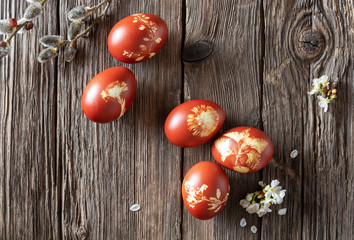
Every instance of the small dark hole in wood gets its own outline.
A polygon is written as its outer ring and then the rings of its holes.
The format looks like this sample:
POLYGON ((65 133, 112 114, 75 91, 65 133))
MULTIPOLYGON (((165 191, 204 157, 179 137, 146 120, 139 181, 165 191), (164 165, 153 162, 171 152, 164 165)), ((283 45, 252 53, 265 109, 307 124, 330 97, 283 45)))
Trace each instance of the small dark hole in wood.
POLYGON ((321 46, 317 45, 319 44, 321 40, 321 36, 317 34, 313 35, 311 35, 305 36, 304 41, 303 39, 304 46, 310 50, 315 51, 315 48, 319 48, 321 46))
POLYGON ((311 42, 302 42, 304 43, 304 47, 308 49, 309 50, 314 51, 316 47, 319 47, 311 42))
POLYGON ((303 31, 299 37, 298 43, 297 50, 301 59, 313 59, 319 57, 323 51, 325 47, 325 40, 323 34, 319 32, 314 32, 309 29, 307 29, 303 31))
POLYGON ((78 229, 77 233, 77 237, 82 240, 88 239, 87 238, 88 234, 86 229, 84 229, 86 228, 82 226, 78 229))
POLYGON ((188 62, 195 62, 203 60, 209 57, 213 52, 213 48, 212 44, 206 41, 201 41, 194 43, 185 47, 183 50, 182 57, 183 61, 188 62))
POLYGON ((317 46, 318 40, 319 39, 315 38, 311 40, 311 45, 318 47, 317 46))

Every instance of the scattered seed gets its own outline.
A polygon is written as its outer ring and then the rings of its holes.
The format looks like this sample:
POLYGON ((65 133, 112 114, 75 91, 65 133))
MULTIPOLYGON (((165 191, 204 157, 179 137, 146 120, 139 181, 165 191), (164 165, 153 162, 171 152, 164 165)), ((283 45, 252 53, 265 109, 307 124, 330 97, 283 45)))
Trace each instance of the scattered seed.
POLYGON ((278 210, 278 214, 281 215, 285 215, 287 211, 287 208, 283 208, 283 209, 278 210))
POLYGON ((258 232, 257 231, 257 227, 254 226, 254 224, 251 228, 251 231, 254 233, 258 232))
POLYGON ((140 205, 139 204, 135 204, 131 206, 130 209, 131 211, 135 212, 140 210, 140 205))
POLYGON ((290 153, 290 157, 292 158, 296 158, 298 154, 298 151, 296 149, 294 150, 290 153))
POLYGON ((244 219, 246 218, 242 218, 240 221, 240 225, 241 227, 245 227, 247 224, 246 220, 244 219))

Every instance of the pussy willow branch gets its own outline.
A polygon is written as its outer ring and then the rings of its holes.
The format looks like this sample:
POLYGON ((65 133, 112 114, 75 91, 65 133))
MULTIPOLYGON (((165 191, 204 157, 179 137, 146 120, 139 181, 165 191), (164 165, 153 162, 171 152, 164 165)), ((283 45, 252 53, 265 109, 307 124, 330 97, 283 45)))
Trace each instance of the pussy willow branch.
MULTIPOLYGON (((4 40, 5 42, 10 43, 10 42, 15 35, 25 26, 26 26, 27 22, 28 23, 33 21, 25 21, 25 22, 21 24, 16 26, 15 31, 4 40)), ((38 4, 42 6, 47 2, 47 0, 43 0, 38 4)))
POLYGON ((105 6, 103 10, 98 14, 97 12, 96 18, 92 17, 88 27, 76 35, 77 32, 73 33, 71 28, 76 26, 71 25, 68 33, 68 38, 70 39, 65 39, 61 36, 49 35, 42 37, 40 41, 43 46, 48 47, 41 51, 38 56, 37 60, 42 63, 50 60, 58 55, 58 51, 65 46, 64 57, 66 62, 71 62, 75 55, 77 50, 76 47, 76 41, 81 38, 87 35, 92 29, 94 25, 100 21, 103 17, 107 15, 107 12, 111 4, 112 0, 106 0, 93 7, 86 7, 80 6, 81 11, 83 8, 85 12, 81 12, 75 15, 75 9, 74 12, 69 11, 68 15, 72 16, 72 18, 68 16, 69 20, 73 22, 70 24, 79 24, 79 30, 81 30, 83 20, 84 22, 86 18, 91 15, 99 9, 104 6, 105 6), (47 45, 46 41, 49 43, 47 45))
POLYGON ((111 4, 111 0, 107 0, 103 2, 92 8, 92 9, 97 10, 97 9, 105 4, 107 4, 105 8, 99 16, 94 20, 90 26, 86 28, 83 32, 76 36, 71 42, 75 42, 78 39, 84 36, 92 29, 94 25, 100 21, 104 16, 106 16, 108 10, 111 4))
POLYGON ((102 6, 107 3, 109 3, 113 0, 107 0, 103 2, 98 4, 99 5, 94 6, 90 8, 91 12, 93 10, 94 11, 101 7, 102 6))
POLYGON ((17 25, 14 32, 4 40, 5 42, 10 43, 10 42, 12 39, 18 32, 19 31, 30 21, 27 21, 19 25, 17 25))

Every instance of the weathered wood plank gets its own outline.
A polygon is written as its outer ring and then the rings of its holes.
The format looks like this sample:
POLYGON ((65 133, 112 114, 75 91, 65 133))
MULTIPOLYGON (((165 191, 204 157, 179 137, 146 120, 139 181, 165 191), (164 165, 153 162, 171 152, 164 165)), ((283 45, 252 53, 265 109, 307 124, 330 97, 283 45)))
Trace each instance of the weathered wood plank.
MULTIPOLYGON (((97 26, 89 38, 78 43, 81 52, 71 64, 60 64, 58 68, 58 114, 57 160, 61 167, 59 173, 62 181, 61 198, 62 237, 66 239, 79 238, 80 227, 86 230, 86 234, 91 239, 180 239, 181 209, 180 187, 181 181, 181 151, 168 142, 163 133, 164 120, 171 109, 179 103, 182 76, 180 59, 182 32, 180 16, 181 4, 177 1, 152 1, 115 1, 109 11, 111 15, 97 26), (100 71, 110 67, 122 65, 109 54, 106 42, 110 29, 117 21, 129 15, 141 12, 146 12, 158 15, 165 19, 170 31, 168 40, 162 50, 153 58, 146 62, 134 65, 123 65, 134 71, 138 83, 136 97, 130 110, 119 120, 109 124, 100 125, 92 122, 85 117, 81 109, 81 97, 87 82, 100 71), (128 208, 135 203, 141 204, 141 212, 131 212, 128 208)), ((99 1, 62 1, 60 4, 61 34, 66 35, 65 11, 79 4, 93 4, 99 1)), ((63 61, 62 55, 58 61, 63 61)))
POLYGON ((326 74, 332 80, 338 79, 338 99, 331 103, 327 113, 323 113, 318 107, 314 98, 310 97, 307 103, 308 111, 308 121, 305 127, 305 136, 312 136, 305 139, 304 172, 304 181, 303 230, 302 235, 303 239, 352 239, 354 235, 353 227, 354 217, 354 208, 353 204, 354 196, 354 167, 353 163, 354 107, 353 103, 354 83, 354 1, 337 1, 326 0, 322 1, 315 1, 311 8, 312 12, 312 31, 323 37, 325 43, 323 55, 317 60, 311 62, 310 71, 311 79, 326 74))
POLYGON ((353 40, 351 23, 353 18, 352 3, 321 3, 321 1, 299 1, 290 3, 286 1, 275 2, 271 1, 264 3, 265 21, 265 51, 263 119, 265 120, 264 129, 269 132, 276 146, 275 158, 272 162, 272 167, 264 172, 269 178, 277 178, 284 183, 289 193, 284 204, 288 209, 288 214, 284 216, 271 215, 263 218, 262 226, 262 239, 274 239, 274 236, 280 236, 280 239, 309 239, 349 239, 353 231, 350 223, 353 222, 353 207, 346 203, 352 201, 353 172, 350 168, 350 158, 352 150, 353 120, 352 94, 353 84, 353 66, 349 59, 353 59, 352 45, 353 40), (307 95, 311 84, 310 79, 326 74, 332 79, 337 77, 341 79, 338 88, 348 92, 331 104, 329 112, 324 114, 318 106, 315 97, 307 95), (297 149, 300 153, 297 158, 292 159, 288 156, 292 149, 297 149), (343 181, 343 185, 336 182, 343 181), (341 30, 342 26, 346 31, 341 30))
MULTIPOLYGON (((245 125, 261 128, 260 106, 261 102, 261 81, 262 75, 261 71, 262 55, 262 18, 260 1, 211 1, 192 1, 186 0, 186 30, 185 45, 189 46, 200 41, 207 41, 213 46, 214 50, 213 54, 203 61, 195 62, 185 62, 184 66, 185 74, 184 88, 185 101, 192 99, 205 99, 214 101, 222 106, 226 113, 226 120, 221 132, 234 127, 245 125)), ((260 229, 260 220, 254 215, 247 215, 239 204, 239 200, 249 191, 255 190, 258 182, 261 178, 261 173, 240 174, 227 170, 231 186, 230 197, 223 211, 212 220, 202 221, 193 218, 183 206, 183 239, 258 239, 260 235, 251 233, 250 226, 255 225, 260 229), (249 225, 246 229, 240 227, 239 222, 242 217, 246 218, 249 225)), ((196 148, 184 150, 184 176, 189 168, 200 161, 208 160, 213 161, 210 151, 211 142, 196 148)), ((199 59, 194 56, 187 59, 199 59)), ((208 52, 201 49, 201 53, 208 52)))
MULTIPOLYGON (((66 34, 66 11, 79 4, 92 5, 101 0, 51 1, 46 4, 43 15, 35 21, 35 27, 30 34, 20 35, 12 43, 14 50, 8 58, 0 62, 0 239, 123 239, 349 239, 354 235, 352 225, 354 220, 353 191, 354 182, 353 165, 354 19, 354 0, 342 1, 327 0, 263 1, 219 0, 187 1, 114 1, 109 17, 97 26, 88 39, 78 41, 79 52, 73 63, 64 63, 63 57, 41 65, 34 59, 39 51, 38 39, 45 34, 66 34), (199 98, 215 101, 225 108, 226 122, 221 132, 235 126, 246 125, 261 128, 272 138, 275 148, 274 160, 261 172, 250 174, 239 174, 229 171, 231 194, 225 209, 214 220, 202 221, 193 218, 183 205, 180 192, 181 181, 190 167, 200 161, 213 159, 210 153, 210 142, 200 147, 183 150, 170 144, 163 133, 164 120, 170 111, 182 101, 199 98), (148 62, 134 65, 121 64, 112 58, 107 50, 106 38, 111 28, 119 19, 137 12, 147 12, 159 15, 166 20, 170 30, 168 41, 162 50, 148 62), (107 68, 121 65, 128 67, 135 73, 138 83, 137 95, 132 107, 123 118, 110 124, 101 125, 88 121, 81 109, 81 95, 88 81, 99 72, 107 68), (245 194, 256 189, 258 180, 270 181, 277 178, 288 191, 283 204, 261 219, 244 211, 238 203, 245 194), (324 74, 339 79, 338 98, 331 104, 327 113, 323 113, 314 97, 307 95, 312 79, 324 74), (182 44, 188 49, 183 67, 180 54, 182 44), (140 212, 130 212, 129 206, 138 202, 142 208, 140 212), (288 207, 287 215, 279 217, 276 213, 280 207, 288 207), (248 224, 246 228, 241 228, 238 221, 245 216, 248 224), (299 150, 299 156, 292 160, 289 155, 293 149, 299 150), (250 230, 251 225, 257 225, 258 233, 253 235, 250 230)), ((20 17, 27 5, 25 1, 0 1, 0 18, 20 17)))
POLYGON ((302 54, 307 52, 298 52, 299 37, 302 36, 302 31, 311 28, 311 10, 309 1, 267 1, 263 3, 265 24, 265 48, 263 78, 263 93, 262 116, 264 129, 273 141, 274 147, 274 157, 270 164, 263 171, 264 180, 268 182, 274 179, 278 179, 287 192, 284 202, 279 206, 272 206, 273 213, 262 217, 262 239, 301 239, 302 221, 302 185, 304 150, 304 124, 306 120, 306 110, 304 106, 307 100, 309 69, 309 62, 305 60, 308 56, 302 54), (277 214, 278 209, 287 207, 287 213, 284 217, 277 214), (295 159, 290 158, 290 154, 293 149, 298 149, 299 154, 295 159))
MULTIPOLYGON (((35 28, 26 34, 18 35, 11 43, 13 49, 10 56, 0 61, 0 201, 0 239, 54 239, 58 238, 57 200, 57 185, 55 157, 55 115, 56 93, 56 63, 53 62, 44 66, 37 62, 36 57, 39 50, 38 39, 44 34, 57 31, 57 18, 56 13, 57 1, 49 1, 44 7, 44 13, 34 21, 35 28)), ((28 5, 27 1, 0 1, 0 19, 7 19, 11 17, 20 18, 28 5)))

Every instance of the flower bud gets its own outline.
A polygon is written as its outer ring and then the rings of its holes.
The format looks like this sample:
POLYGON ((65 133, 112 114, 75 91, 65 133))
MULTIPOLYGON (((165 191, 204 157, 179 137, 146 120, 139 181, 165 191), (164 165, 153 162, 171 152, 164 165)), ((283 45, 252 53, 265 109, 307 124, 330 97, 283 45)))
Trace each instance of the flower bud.
POLYGON ((10 17, 9 22, 12 28, 15 28, 16 27, 18 23, 17 23, 16 19, 12 18, 11 19, 10 17))
POLYGON ((0 59, 4 58, 5 57, 9 54, 11 47, 6 41, 1 40, 0 43, 0 59))
POLYGON ((81 20, 77 21, 75 21, 70 24, 68 32, 68 40, 70 40, 70 41, 74 39, 81 31, 83 24, 81 20))
POLYGON ((74 58, 76 54, 77 51, 74 45, 75 44, 68 44, 65 49, 64 54, 64 58, 66 62, 71 62, 74 58))
POLYGON ((336 89, 332 89, 332 93, 336 93, 338 91, 336 89))
POLYGON ((75 21, 82 20, 91 15, 92 11, 91 11, 86 7, 82 6, 78 6, 72 9, 68 12, 67 17, 70 21, 75 21))
POLYGON ((326 93, 329 91, 327 87, 325 87, 321 89, 320 92, 325 94, 326 93))
POLYGON ((32 29, 33 27, 34 26, 32 22, 28 22, 25 27, 26 30, 28 31, 32 29))
POLYGON ((53 58, 55 58, 58 54, 57 49, 55 48, 47 48, 45 49, 41 52, 40 53, 37 58, 38 61, 42 63, 48 61, 53 58))
POLYGON ((9 20, 0 20, 0 34, 8 35, 12 33, 13 31, 12 27, 9 22, 9 20))
POLYGON ((31 4, 25 11, 24 16, 23 18, 27 21, 31 21, 38 17, 39 15, 42 11, 42 6, 40 5, 35 4, 31 4))
MULTIPOLYGON (((23 27, 17 32, 20 34, 26 33, 26 32, 30 31, 33 27, 33 23, 31 22, 27 22, 24 27, 23 27)), ((26 21, 25 19, 21 19, 18 21, 18 25, 21 25, 25 23, 26 21)))
POLYGON ((59 47, 63 42, 63 40, 61 36, 53 35, 48 35, 44 36, 39 40, 42 45, 46 47, 59 47))
POLYGON ((6 42, 3 40, 1 40, 0 43, 0 47, 6 47, 7 46, 7 42, 6 42))

